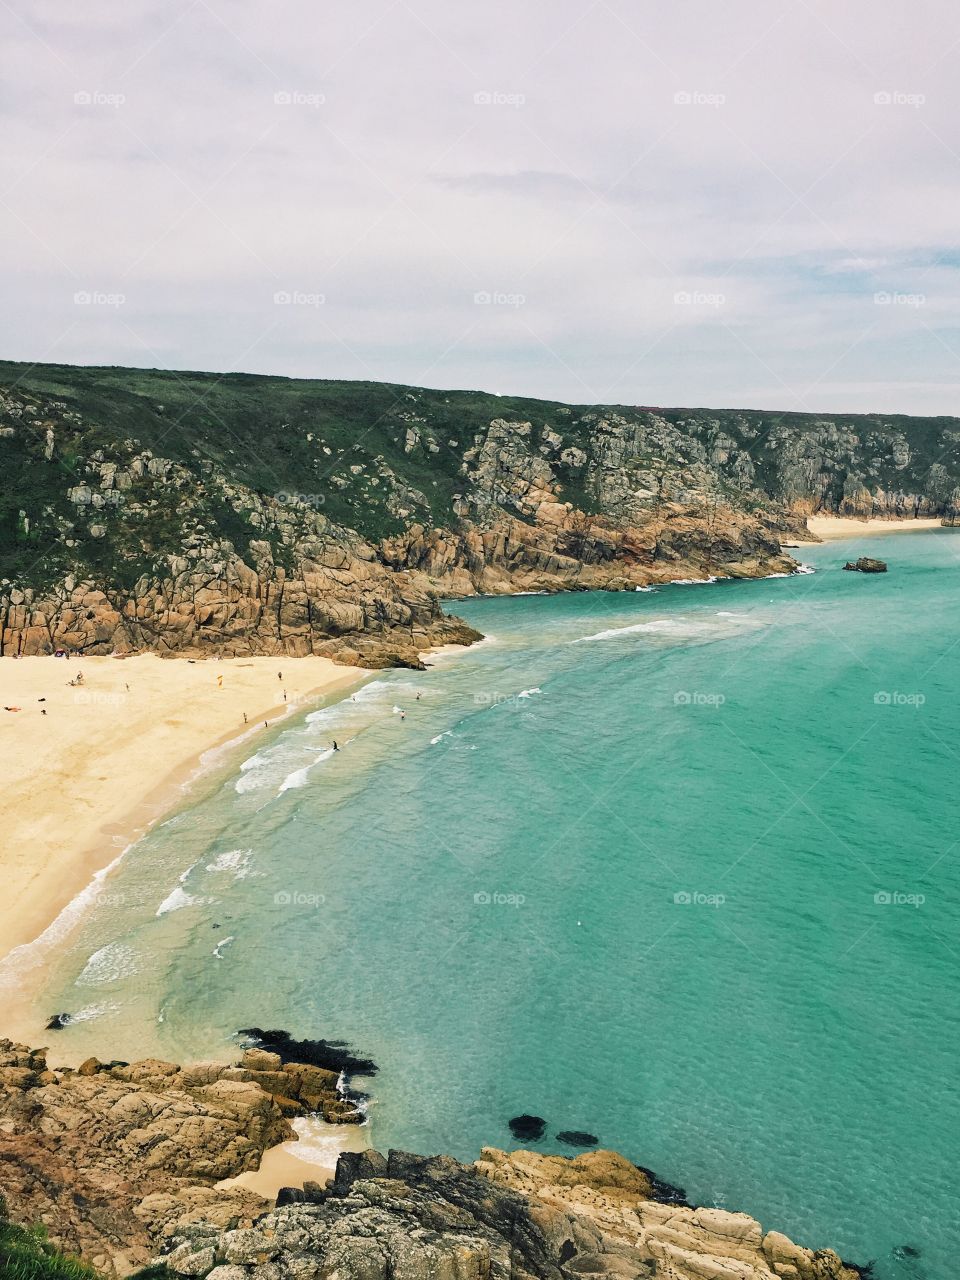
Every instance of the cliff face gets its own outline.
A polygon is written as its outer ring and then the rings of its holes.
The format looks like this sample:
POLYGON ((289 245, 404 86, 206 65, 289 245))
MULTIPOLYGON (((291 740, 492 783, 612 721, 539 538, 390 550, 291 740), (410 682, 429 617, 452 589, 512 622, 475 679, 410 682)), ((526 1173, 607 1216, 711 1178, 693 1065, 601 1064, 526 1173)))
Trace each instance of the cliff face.
POLYGON ((79 1253, 107 1273, 124 1276, 156 1256, 175 1275, 226 1280, 538 1280, 659 1277, 670 1280, 857 1280, 833 1252, 803 1249, 744 1214, 659 1201, 652 1176, 613 1152, 596 1151, 573 1159, 487 1149, 473 1167, 448 1158, 370 1151, 341 1155, 334 1183, 281 1193, 276 1207, 248 1191, 218 1187, 216 1182, 257 1166, 265 1148, 292 1135, 284 1116, 299 1111, 342 1107, 329 1071, 248 1049, 237 1068, 210 1062, 183 1068, 160 1061, 107 1065, 91 1060, 76 1071, 48 1069, 43 1052, 0 1041, 0 1186, 14 1221, 44 1224, 58 1247, 79 1253))
POLYGON ((809 415, 590 407, 373 384, 297 382, 284 379, 0 364, 0 653, 119 652, 148 648, 167 654, 320 653, 369 666, 417 663, 427 646, 476 637, 439 608, 442 597, 527 590, 621 589, 683 577, 756 576, 789 570, 794 563, 780 551, 779 535, 801 536, 807 512, 956 517, 960 496, 960 422, 953 419, 815 418, 809 415))
POLYGON ((61 1249, 80 1254, 101 1270, 123 1274, 146 1264, 171 1229, 198 1219, 224 1226, 251 1221, 267 1207, 262 1198, 243 1189, 216 1189, 216 1182, 258 1168, 265 1149, 295 1136, 286 1117, 315 1111, 331 1122, 354 1123, 362 1118, 351 1103, 337 1092, 337 1073, 302 1063, 281 1064, 279 1056, 257 1050, 246 1050, 239 1065, 204 1061, 187 1067, 152 1059, 132 1064, 103 1064, 91 1058, 77 1070, 48 1070, 45 1052, 0 1040, 0 1190, 12 1216, 24 1224, 42 1223, 61 1249))

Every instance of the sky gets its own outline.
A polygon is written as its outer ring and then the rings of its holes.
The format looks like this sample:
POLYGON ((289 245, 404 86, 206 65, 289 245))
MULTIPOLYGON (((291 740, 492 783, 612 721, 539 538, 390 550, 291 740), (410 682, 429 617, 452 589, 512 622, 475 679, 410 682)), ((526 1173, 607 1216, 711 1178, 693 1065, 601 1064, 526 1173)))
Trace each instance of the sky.
POLYGON ((0 246, 4 282, 0 355, 8 359, 368 379, 582 402, 954 414, 960 405, 960 242, 960 8, 950 0, 672 0, 488 0, 480 5, 447 0, 84 0, 0 0, 3 42, 0 246))

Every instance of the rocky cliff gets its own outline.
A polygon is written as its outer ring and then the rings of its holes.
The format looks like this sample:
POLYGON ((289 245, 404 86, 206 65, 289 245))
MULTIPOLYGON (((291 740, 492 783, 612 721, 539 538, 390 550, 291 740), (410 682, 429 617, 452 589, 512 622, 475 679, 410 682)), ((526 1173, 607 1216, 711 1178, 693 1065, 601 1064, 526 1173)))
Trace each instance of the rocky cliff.
POLYGON ((652 1176, 613 1152, 595 1151, 572 1159, 487 1149, 473 1167, 448 1158, 370 1151, 342 1155, 332 1184, 282 1191, 275 1207, 249 1191, 217 1186, 221 1180, 257 1167, 265 1148, 292 1135, 285 1116, 317 1108, 334 1119, 350 1119, 331 1072, 259 1050, 248 1050, 237 1067, 208 1062, 185 1067, 152 1059, 130 1065, 87 1061, 77 1070, 49 1070, 44 1052, 0 1040, 0 1187, 14 1221, 43 1224, 58 1247, 79 1253, 105 1272, 122 1277, 156 1258, 172 1276, 235 1280, 576 1280, 592 1276, 629 1280, 857 1280, 833 1251, 801 1248, 742 1213, 692 1208, 671 1194, 665 1203, 652 1176))
POLYGON ((780 535, 801 536, 810 511, 956 518, 960 499, 960 420, 865 417, 820 418, 798 414, 587 406, 375 384, 302 381, 250 376, 0 364, 0 653, 156 651, 166 654, 320 653, 363 665, 418 664, 423 648, 449 641, 468 642, 476 634, 441 611, 442 598, 533 590, 620 589, 682 577, 755 576, 790 570, 794 562, 780 550, 780 535))

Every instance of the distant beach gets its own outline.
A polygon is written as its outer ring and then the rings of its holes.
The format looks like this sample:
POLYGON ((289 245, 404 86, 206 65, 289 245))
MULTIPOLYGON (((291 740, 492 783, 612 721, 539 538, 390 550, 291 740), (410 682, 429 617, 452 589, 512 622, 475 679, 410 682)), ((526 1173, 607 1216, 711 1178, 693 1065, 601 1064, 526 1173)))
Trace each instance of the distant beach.
POLYGON ((858 537, 937 529, 942 527, 941 517, 908 519, 889 519, 880 517, 864 519, 826 515, 816 515, 807 517, 807 528, 824 541, 854 537, 858 537))
POLYGON ((5 835, 0 860, 6 890, 0 908, 0 927, 5 953, 40 936, 61 911, 157 819, 170 811, 184 783, 201 771, 206 754, 296 710, 306 711, 362 682, 370 673, 319 657, 164 660, 149 653, 118 660, 110 657, 0 659, 0 748, 5 762, 0 814, 5 835))

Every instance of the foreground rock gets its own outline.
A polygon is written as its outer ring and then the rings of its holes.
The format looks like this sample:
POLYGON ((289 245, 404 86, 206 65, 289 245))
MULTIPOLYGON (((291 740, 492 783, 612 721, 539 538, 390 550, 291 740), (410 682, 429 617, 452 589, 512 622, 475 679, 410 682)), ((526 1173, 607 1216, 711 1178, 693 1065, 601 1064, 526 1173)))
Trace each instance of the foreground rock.
POLYGON ((423 1158, 392 1150, 386 1158, 376 1151, 343 1154, 330 1189, 308 1188, 303 1197, 264 1216, 252 1227, 226 1231, 198 1223, 179 1233, 161 1260, 178 1275, 223 1280, 326 1280, 327 1276, 345 1280, 512 1280, 528 1276, 551 1280, 606 1276, 629 1280, 651 1277, 678 1280, 858 1280, 831 1250, 812 1253, 774 1232, 764 1235, 760 1225, 745 1214, 661 1204, 651 1198, 652 1186, 647 1175, 614 1152, 600 1151, 570 1159, 487 1149, 473 1168, 446 1157, 423 1158))
POLYGON ((342 1155, 332 1184, 282 1191, 275 1209, 256 1194, 216 1184, 258 1166, 265 1149, 292 1136, 286 1116, 307 1108, 324 1112, 337 1101, 336 1074, 312 1063, 294 1063, 264 1049, 248 1049, 237 1066, 208 1062, 183 1067, 157 1060, 108 1065, 91 1058, 75 1070, 49 1070, 44 1053, 0 1040, 0 1189, 14 1222, 44 1225, 57 1247, 83 1256, 105 1273, 124 1276, 156 1258, 177 1275, 225 1280, 494 1280, 662 1277, 673 1280, 857 1280, 833 1252, 802 1249, 743 1214, 687 1206, 679 1193, 612 1151, 593 1151, 571 1158, 487 1149, 472 1168, 449 1158, 369 1151, 342 1155))
POLYGON ((333 1121, 361 1118, 336 1092, 337 1074, 306 1064, 285 1064, 274 1054, 248 1049, 238 1065, 208 1062, 183 1067, 157 1060, 111 1066, 90 1058, 76 1070, 48 1070, 44 1052, 0 1040, 0 1188, 13 1218, 25 1224, 42 1223, 60 1248, 81 1254, 101 1270, 123 1274, 146 1263, 173 1224, 200 1218, 223 1227, 251 1221, 268 1206, 262 1198, 242 1190, 217 1190, 216 1182, 258 1168, 264 1150, 295 1136, 286 1118, 310 1109, 333 1121))
POLYGON ((849 571, 855 571, 863 573, 884 573, 888 571, 887 563, 881 560, 868 557, 860 557, 856 562, 849 561, 844 564, 843 569, 849 571))

